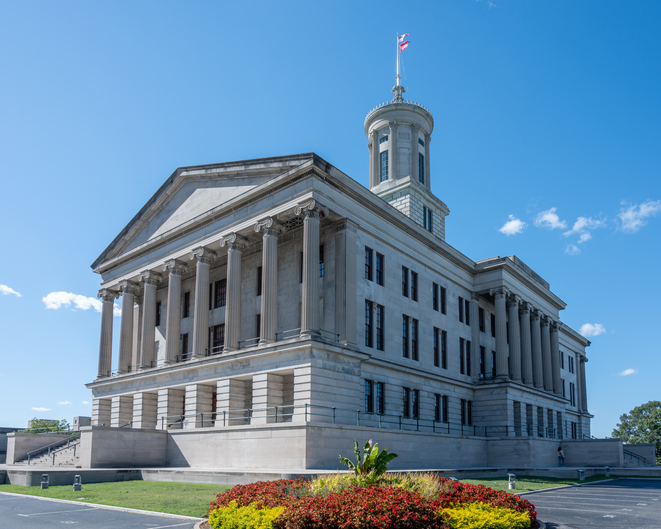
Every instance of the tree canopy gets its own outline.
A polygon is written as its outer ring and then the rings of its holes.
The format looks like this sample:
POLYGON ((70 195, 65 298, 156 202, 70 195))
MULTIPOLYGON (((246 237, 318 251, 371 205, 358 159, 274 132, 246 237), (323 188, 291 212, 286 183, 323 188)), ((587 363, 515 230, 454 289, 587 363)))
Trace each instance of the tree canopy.
POLYGON ((661 464, 661 401, 651 401, 633 409, 629 413, 621 415, 620 421, 612 433, 612 437, 616 438, 620 438, 626 443, 637 444, 635 443, 655 444, 656 464, 661 464))
POLYGON ((71 428, 67 420, 64 419, 60 420, 37 419, 36 417, 31 420, 28 428, 21 431, 27 433, 64 433, 69 432, 71 428))

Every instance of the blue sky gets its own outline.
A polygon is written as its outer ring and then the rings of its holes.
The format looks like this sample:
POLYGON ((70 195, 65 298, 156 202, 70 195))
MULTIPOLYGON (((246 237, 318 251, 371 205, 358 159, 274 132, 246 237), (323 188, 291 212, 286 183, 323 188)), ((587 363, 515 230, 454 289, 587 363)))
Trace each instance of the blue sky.
POLYGON ((169 1, 115 2, 0 2, 0 156, 3 171, 0 204, 0 426, 24 426, 31 417, 64 418, 91 414, 91 394, 83 385, 93 379, 97 370, 100 316, 95 298, 100 281, 89 266, 176 167, 313 151, 364 185, 368 184, 368 150, 362 120, 374 106, 391 98, 395 64, 394 34, 409 32, 411 44, 404 54, 406 96, 429 107, 435 119, 431 156, 432 190, 452 209, 447 221, 447 241, 472 259, 515 254, 551 283, 552 290, 569 305, 560 317, 568 326, 590 333, 588 394, 595 436, 608 436, 622 413, 659 396, 661 297, 659 274, 661 231, 661 60, 661 6, 658 2, 457 0, 429 2, 173 2, 169 1))

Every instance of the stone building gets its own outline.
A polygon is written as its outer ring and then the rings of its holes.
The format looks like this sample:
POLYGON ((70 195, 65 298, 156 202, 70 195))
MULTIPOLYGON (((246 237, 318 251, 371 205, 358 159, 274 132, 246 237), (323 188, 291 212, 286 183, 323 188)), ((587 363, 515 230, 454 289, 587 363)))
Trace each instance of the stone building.
POLYGON ((515 255, 473 261, 445 242, 447 207, 431 190, 430 151, 434 121, 429 109, 403 98, 403 87, 394 87, 394 99, 375 108, 364 119, 370 158, 370 190, 313 153, 178 168, 91 266, 101 277, 102 321, 97 379, 88 384, 94 395, 91 433, 123 427, 123 449, 104 448, 105 457, 87 453, 87 464, 155 464, 224 468, 336 468, 338 451, 347 453, 352 438, 385 440, 406 467, 450 465, 481 466, 512 461, 526 466, 526 457, 540 464, 540 445, 554 464, 558 440, 580 439, 590 434, 585 368, 587 340, 559 320, 565 305, 544 280, 515 255), (120 329, 113 329, 113 302, 121 296, 120 329), (506 448, 512 440, 525 447, 526 456, 506 448), (157 461, 139 455, 142 445, 156 452, 157 461), (113 356, 112 334, 119 331, 119 349, 113 356))

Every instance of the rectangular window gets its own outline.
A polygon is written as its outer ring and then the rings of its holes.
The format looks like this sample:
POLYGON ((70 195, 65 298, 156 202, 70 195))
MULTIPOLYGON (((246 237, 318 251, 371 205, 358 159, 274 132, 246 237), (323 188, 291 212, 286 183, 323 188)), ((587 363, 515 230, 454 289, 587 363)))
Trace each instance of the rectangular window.
POLYGON ((420 153, 419 152, 418 160, 419 178, 419 182, 423 184, 425 184, 424 163, 424 155, 420 153))
POLYGON ((478 310, 479 328, 480 332, 485 332, 485 313, 484 309, 480 307, 478 310))
POLYGON ((403 411, 402 415, 405 417, 409 417, 410 415, 410 406, 411 392, 410 388, 403 388, 403 392, 402 395, 403 401, 402 403, 403 407, 403 411))
POLYGON ((224 279, 215 282, 214 301, 214 307, 217 308, 222 307, 226 305, 227 283, 226 279, 224 279))
POLYGON ((209 286, 209 310, 212 310, 213 306, 213 295, 212 297, 213 291, 213 283, 210 283, 209 286))
POLYGON ((256 296, 261 296, 262 294, 262 270, 263 270, 262 266, 258 266, 257 269, 257 274, 256 281, 257 285, 256 292, 256 296))
POLYGON ((418 143, 422 146, 424 147, 424 143, 422 139, 418 138, 418 143))
POLYGON ((211 344, 212 348, 210 352, 213 354, 221 353, 224 345, 225 331, 225 324, 221 324, 213 327, 212 330, 212 342, 211 344))
POLYGON ((157 327, 161 325, 161 315, 162 305, 160 301, 156 303, 156 322, 155 324, 157 327))
POLYGON ((467 340, 466 340, 465 344, 466 348, 466 372, 467 376, 471 376, 471 341, 467 340))
POLYGON ((464 321, 464 301, 463 297, 458 297, 458 314, 459 322, 463 323, 464 321))
POLYGON ((388 135, 384 135, 384 136, 380 138, 379 143, 381 144, 387 141, 388 141, 389 138, 388 135))
POLYGON ((412 409, 412 417, 415 418, 419 418, 419 390, 415 389, 411 391, 412 409))
POLYGON ((486 358, 485 347, 481 346, 480 346, 480 379, 484 379, 485 378, 486 370, 486 358))
POLYGON ((569 355, 568 356, 568 363, 569 371, 570 373, 574 373, 574 357, 569 355))
POLYGON ((388 180, 388 166, 389 162, 388 157, 388 152, 387 150, 380 153, 380 182, 384 182, 384 181, 388 180))
POLYGON ((373 281, 373 250, 366 247, 365 250, 365 279, 370 280, 368 281, 373 281))
POLYGON ((384 383, 380 382, 376 382, 376 413, 381 414, 385 414, 385 392, 384 383))
POLYGON ((491 334, 491 336, 495 338, 496 336, 496 329, 495 314, 491 313, 493 314, 490 314, 491 334))
POLYGON ((325 268, 324 261, 324 246, 322 243, 319 248, 319 277, 324 277, 325 268))
POLYGON ((472 401, 468 400, 467 400, 466 404, 467 410, 467 423, 468 425, 472 425, 472 401))
POLYGON ((256 327, 255 335, 257 338, 261 338, 261 314, 257 314, 255 319, 255 323, 256 327))
POLYGON ((441 333, 441 366, 443 369, 447 369, 447 333, 444 329, 441 333))
POLYGON ((464 338, 460 338, 459 341, 459 356, 460 370, 460 374, 465 374, 464 359, 464 342, 465 342, 464 338))
POLYGON ((442 399, 441 395, 437 394, 434 394, 435 399, 434 416, 434 420, 436 421, 440 421, 441 419, 441 415, 442 399))
POLYGON ((299 255, 299 283, 302 284, 303 274, 303 252, 301 251, 299 255))
POLYGON ((365 380, 364 392, 365 400, 365 412, 370 413, 374 413, 374 382, 371 380, 365 380))
POLYGON ((190 315, 190 291, 184 293, 183 302, 182 318, 188 318, 190 315))
POLYGON ((572 381, 569 383, 570 403, 571 406, 576 406, 576 402, 575 385, 572 381))
POLYGON ((377 350, 384 351, 384 335, 385 313, 385 307, 381 305, 376 305, 376 346, 377 350))
POLYGON ((559 350, 560 362, 561 369, 564 369, 565 367, 564 358, 564 354, 561 350, 560 352, 559 350))
POLYGON ((464 300, 465 310, 465 323, 470 326, 470 302, 468 299, 464 300))
POLYGON ((427 207, 423 206, 423 222, 424 226, 429 232, 433 232, 433 211, 429 208, 425 208, 427 207))
POLYGON ((442 287, 440 292, 441 296, 441 313, 443 314, 447 314, 446 309, 446 288, 442 287))
POLYGON ((409 272, 408 268, 404 267, 402 267, 402 295, 406 297, 408 297, 409 293, 409 272))
POLYGON ((418 301, 418 274, 415 272, 411 271, 411 286, 410 290, 411 294, 411 299, 414 301, 418 301))
POLYGON ((365 347, 373 347, 373 310, 374 302, 365 299, 365 347))
POLYGON ((447 423, 449 419, 448 406, 448 396, 444 395, 442 398, 442 421, 447 423))
POLYGON ((435 327, 433 329, 433 360, 435 368, 440 366, 440 354, 439 333, 439 329, 435 327))
POLYGON ((188 333, 184 334, 183 333, 180 337, 181 346, 180 353, 180 357, 178 361, 186 361, 188 358, 188 333))
POLYGON ((433 283, 432 288, 432 304, 433 310, 438 311, 439 311, 439 285, 435 283, 433 283))
POLYGON ((411 356, 413 360, 418 361, 418 331, 419 323, 417 319, 411 318, 411 356))
POLYGON ((384 271, 385 273, 384 264, 384 257, 381 253, 376 253, 376 281, 379 286, 384 286, 384 271))
POLYGON ((409 356, 409 316, 403 314, 402 325, 402 349, 403 357, 408 358, 409 356))
POLYGON ((423 227, 426 229, 428 229, 427 222, 427 213, 428 209, 427 207, 423 205, 423 227))
POLYGON ((562 397, 565 398, 566 398, 566 394, 565 379, 561 379, 562 393, 562 397))
POLYGON ((465 399, 461 399, 460 403, 461 421, 462 426, 467 424, 467 410, 466 401, 465 399))
POLYGON ((492 350, 491 359, 491 365, 492 367, 491 374, 494 379, 496 376, 496 351, 492 350))

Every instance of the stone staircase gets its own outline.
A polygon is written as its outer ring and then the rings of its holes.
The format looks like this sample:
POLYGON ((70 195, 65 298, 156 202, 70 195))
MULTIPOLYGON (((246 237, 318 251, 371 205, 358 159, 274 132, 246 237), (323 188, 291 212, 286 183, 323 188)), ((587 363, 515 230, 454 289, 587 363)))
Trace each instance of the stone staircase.
POLYGON ((30 459, 26 458, 17 463, 19 465, 42 466, 58 466, 75 467, 80 464, 80 437, 63 441, 56 446, 45 447, 36 453, 30 455, 30 459))

